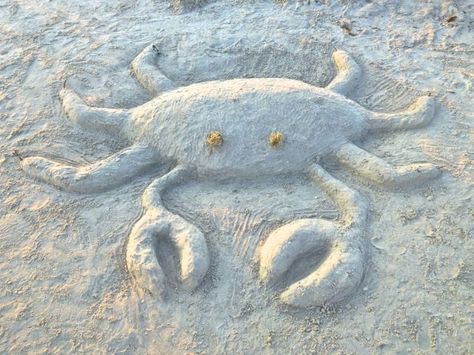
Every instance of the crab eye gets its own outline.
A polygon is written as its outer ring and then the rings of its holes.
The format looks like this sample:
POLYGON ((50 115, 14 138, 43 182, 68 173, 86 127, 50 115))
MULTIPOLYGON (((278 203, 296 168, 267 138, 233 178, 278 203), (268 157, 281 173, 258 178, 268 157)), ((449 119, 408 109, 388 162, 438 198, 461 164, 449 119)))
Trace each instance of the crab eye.
POLYGON ((284 134, 278 131, 274 131, 273 133, 272 131, 268 137, 268 141, 269 145, 275 148, 282 144, 284 140, 284 134))
POLYGON ((208 133, 206 140, 207 145, 210 147, 218 147, 222 145, 223 143, 223 139, 222 134, 218 131, 212 131, 208 133))

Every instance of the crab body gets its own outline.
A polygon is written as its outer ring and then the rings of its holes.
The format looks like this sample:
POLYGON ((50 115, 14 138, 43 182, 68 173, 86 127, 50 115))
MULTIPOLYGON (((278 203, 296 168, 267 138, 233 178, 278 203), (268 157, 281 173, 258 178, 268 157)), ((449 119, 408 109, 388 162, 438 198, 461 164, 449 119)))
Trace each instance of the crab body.
POLYGON ((140 290, 158 296, 165 296, 166 278, 156 252, 158 238, 168 238, 174 245, 180 261, 179 277, 183 288, 193 290, 201 283, 209 267, 209 253, 205 236, 199 228, 167 209, 161 198, 163 192, 175 185, 198 176, 251 177, 307 173, 334 201, 341 211, 340 221, 331 221, 314 218, 294 220, 272 231, 258 249, 259 275, 263 282, 271 284, 285 276, 297 261, 315 250, 326 250, 315 270, 279 293, 284 303, 299 307, 324 305, 341 301, 356 290, 364 273, 366 253, 364 239, 367 211, 367 201, 358 193, 331 176, 316 162, 318 157, 331 156, 338 162, 363 178, 382 185, 400 186, 435 178, 440 172, 430 163, 395 167, 355 145, 366 133, 420 127, 430 122, 434 111, 433 101, 429 96, 422 97, 408 110, 396 113, 379 113, 370 111, 345 97, 360 80, 362 70, 346 52, 336 51, 333 56, 339 73, 326 88, 320 88, 295 80, 277 78, 241 79, 204 82, 173 90, 174 84, 159 71, 155 62, 159 55, 155 46, 149 46, 132 61, 132 69, 140 83, 157 97, 138 107, 126 110, 89 107, 72 89, 65 87, 60 94, 63 106, 69 118, 84 128, 126 138, 131 144, 129 148, 88 166, 71 166, 40 157, 28 157, 21 160, 22 167, 31 175, 64 190, 82 193, 101 192, 121 185, 159 164, 172 165, 172 170, 152 182, 141 197, 145 213, 130 231, 126 254, 127 266, 140 290))
POLYGON ((224 81, 214 81, 191 85, 183 89, 172 90, 135 109, 131 140, 155 147, 162 157, 182 164, 195 166, 198 171, 204 173, 215 172, 226 176, 289 173, 303 171, 316 157, 327 155, 346 142, 360 138, 368 131, 367 112, 356 103, 339 94, 295 80, 277 79, 239 79, 224 81), (222 133, 224 144, 214 150, 206 145, 206 136, 212 129, 222 133), (272 147, 268 142, 268 136, 273 131, 283 132, 285 139, 279 147, 272 147))

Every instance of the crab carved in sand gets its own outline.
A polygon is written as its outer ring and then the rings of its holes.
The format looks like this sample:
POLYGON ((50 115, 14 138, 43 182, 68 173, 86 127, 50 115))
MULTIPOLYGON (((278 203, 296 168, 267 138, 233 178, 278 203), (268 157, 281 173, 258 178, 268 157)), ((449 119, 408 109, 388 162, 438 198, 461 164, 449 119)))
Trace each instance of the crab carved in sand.
POLYGON ((209 267, 209 253, 205 237, 199 228, 167 209, 161 198, 164 191, 185 181, 213 176, 239 178, 253 178, 286 174, 308 174, 334 201, 342 212, 339 221, 310 218, 294 220, 272 231, 259 249, 259 277, 265 284, 280 280, 297 260, 313 250, 326 250, 325 255, 314 271, 286 288, 279 296, 282 302, 295 306, 319 306, 341 301, 356 290, 362 278, 366 259, 364 241, 367 210, 367 202, 361 195, 327 173, 318 163, 320 157, 331 156, 360 177, 382 185, 400 185, 435 178, 440 170, 428 163, 395 167, 353 144, 369 133, 418 127, 428 124, 433 117, 434 105, 432 97, 421 97, 406 111, 395 113, 372 112, 345 97, 360 79, 361 71, 356 62, 344 51, 336 51, 333 56, 338 73, 327 87, 320 88, 295 80, 276 78, 240 79, 204 82, 178 88, 160 72, 156 62, 160 54, 155 46, 148 46, 133 61, 131 67, 139 82, 155 96, 151 101, 132 109, 114 109, 90 107, 66 85, 60 94, 64 109, 70 120, 85 128, 117 135, 130 142, 130 147, 107 158, 87 166, 69 166, 41 157, 29 157, 22 160, 22 166, 29 174, 64 190, 82 193, 99 192, 119 186, 159 164, 169 164, 174 167, 167 173, 158 177, 146 188, 142 199, 144 214, 134 226, 129 237, 126 254, 127 266, 138 288, 157 296, 164 294, 166 276, 157 257, 156 249, 159 238, 167 238, 173 243, 179 257, 181 286, 191 291, 201 283, 209 267))

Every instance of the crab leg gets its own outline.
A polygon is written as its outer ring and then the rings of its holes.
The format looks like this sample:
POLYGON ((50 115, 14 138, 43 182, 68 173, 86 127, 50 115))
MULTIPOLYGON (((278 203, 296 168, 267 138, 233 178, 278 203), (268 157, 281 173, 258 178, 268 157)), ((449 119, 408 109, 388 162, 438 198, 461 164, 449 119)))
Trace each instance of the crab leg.
POLYGON ((351 189, 340 181, 333 177, 320 166, 315 163, 310 170, 310 175, 314 182, 318 184, 335 202, 341 211, 342 213, 342 227, 354 229, 364 229, 368 211, 367 201, 361 194, 351 189))
POLYGON ((62 164, 43 157, 30 157, 24 158, 21 162, 22 167, 29 175, 49 183, 61 189, 74 192, 85 193, 90 193, 109 190, 125 183, 130 180, 135 176, 149 169, 159 161, 159 157, 153 148, 139 146, 132 146, 117 153, 103 160, 97 162, 90 165, 77 167, 62 164))
POLYGON ((359 284, 363 276, 365 260, 365 251, 361 235, 365 227, 367 211, 367 205, 362 196, 347 187, 324 171, 320 166, 314 165, 311 170, 311 176, 335 201, 342 210, 342 223, 339 225, 333 222, 319 219, 302 219, 291 222, 273 231, 263 245, 260 251, 260 277, 264 282, 273 281, 283 276, 291 267, 294 262, 312 250, 319 249, 328 250, 324 259, 317 269, 307 276, 291 285, 280 295, 280 299, 287 304, 300 307, 313 306, 319 306, 340 301, 352 293, 359 284))
POLYGON ((180 260, 180 277, 183 287, 190 291, 198 286, 207 272, 209 265, 209 255, 207 245, 203 234, 199 229, 179 216, 168 211, 162 202, 161 195, 165 190, 182 182, 186 178, 192 175, 189 169, 181 167, 177 167, 164 176, 157 179, 145 190, 142 201, 145 212, 143 216, 132 229, 127 246, 126 258, 129 271, 140 288, 154 295, 163 296, 166 278, 160 265, 156 252, 158 238, 169 238, 176 249, 180 260))
POLYGON ((66 84, 60 92, 60 98, 65 111, 69 119, 73 122, 90 131, 97 132, 97 131, 115 136, 125 136, 124 128, 131 123, 131 111, 122 109, 98 108, 89 106, 72 90, 66 84))
POLYGON ((420 163, 397 167, 393 167, 382 159, 375 156, 351 143, 345 143, 335 154, 339 162, 363 177, 378 184, 397 186, 422 182, 437 177, 440 173, 440 169, 429 163, 420 163))
POLYGON ((434 100, 429 96, 423 96, 416 101, 409 110, 397 113, 380 113, 372 112, 368 119, 369 126, 370 130, 378 132, 421 127, 425 126, 432 120, 434 112, 434 100))
POLYGON ((345 51, 339 50, 334 52, 332 56, 336 66, 337 74, 334 78, 329 84, 326 88, 342 95, 347 95, 358 83, 361 76, 361 70, 358 64, 345 51))
POLYGON ((156 95, 168 90, 174 88, 174 83, 170 80, 161 72, 156 64, 156 60, 159 55, 159 51, 156 45, 150 45, 143 50, 131 63, 131 68, 137 79, 145 89, 147 89, 151 94, 156 95))

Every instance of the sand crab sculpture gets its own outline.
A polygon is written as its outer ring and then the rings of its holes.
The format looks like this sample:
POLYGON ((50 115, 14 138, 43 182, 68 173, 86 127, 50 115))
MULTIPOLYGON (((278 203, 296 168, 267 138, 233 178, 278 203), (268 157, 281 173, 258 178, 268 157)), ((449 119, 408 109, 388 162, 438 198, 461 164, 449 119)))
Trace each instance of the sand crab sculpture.
POLYGON ((363 276, 366 257, 363 234, 366 225, 367 203, 361 195, 327 173, 318 163, 318 158, 330 155, 362 178, 384 185, 399 185, 435 178, 440 170, 428 163, 395 167, 353 144, 369 133, 418 127, 428 124, 433 119, 434 101, 430 96, 421 97, 406 111, 395 113, 378 113, 369 111, 345 96, 360 79, 361 69, 346 52, 338 51, 332 54, 338 73, 327 87, 319 88, 300 81, 280 78, 255 78, 203 82, 175 89, 173 83, 159 71, 156 61, 160 55, 156 46, 148 46, 134 59, 131 66, 136 77, 143 86, 157 97, 134 109, 114 109, 90 107, 66 84, 60 95, 65 112, 70 119, 84 128, 116 135, 130 141, 130 147, 107 158, 87 166, 69 166, 41 157, 29 157, 22 160, 22 166, 29 174, 64 190, 82 193, 99 192, 119 186, 159 164, 171 164, 170 171, 154 180, 145 190, 142 200, 144 214, 134 226, 129 237, 126 253, 127 267, 139 289, 161 297, 165 291, 166 276, 157 258, 156 243, 159 238, 168 238, 176 248, 180 264, 179 277, 183 289, 193 290, 200 284, 209 267, 209 254, 205 237, 199 228, 167 209, 161 198, 164 191, 186 180, 213 176, 228 177, 261 177, 282 174, 307 174, 331 197, 341 210, 340 221, 311 218, 294 220, 272 231, 263 242, 259 252, 259 277, 265 283, 272 283, 283 277, 296 260, 312 250, 327 250, 319 265, 310 274, 289 286, 279 295, 282 302, 295 306, 319 306, 341 301, 356 290, 363 276))

